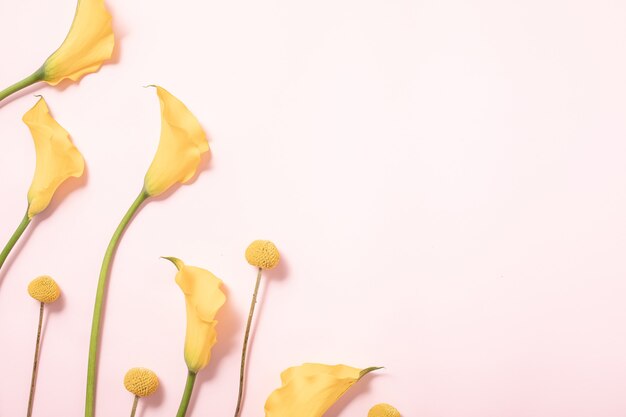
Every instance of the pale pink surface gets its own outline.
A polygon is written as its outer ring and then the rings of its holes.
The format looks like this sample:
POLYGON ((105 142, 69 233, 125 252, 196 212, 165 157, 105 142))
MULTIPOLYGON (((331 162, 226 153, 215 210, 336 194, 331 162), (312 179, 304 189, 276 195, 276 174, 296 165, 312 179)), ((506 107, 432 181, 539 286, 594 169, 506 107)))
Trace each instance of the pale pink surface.
MULTIPOLYGON (((88 337, 99 265, 112 232, 137 193, 157 144, 160 124, 156 94, 141 85, 160 83, 188 105, 209 133, 214 157, 193 185, 180 188, 167 199, 148 203, 131 225, 120 246, 110 280, 101 354, 97 408, 99 416, 128 415, 132 400, 121 384, 127 368, 146 365, 157 372, 163 385, 157 396, 141 402, 139 416, 174 416, 184 384, 184 300, 174 281, 174 268, 158 256, 176 256, 193 265, 207 267, 226 282, 229 298, 218 327, 219 339, 212 362, 199 378, 189 416, 229 416, 234 410, 241 339, 255 273, 243 260, 244 249, 253 238, 273 239, 284 255, 282 266, 263 281, 243 416, 259 416, 283 369, 308 361, 387 367, 350 392, 327 416, 361 417, 377 402, 391 402, 407 417, 622 417, 626 411, 626 279, 626 123, 626 3, 614 1, 369 1, 266 2, 110 1, 119 45, 117 61, 74 86, 32 88, 0 106, 1 244, 5 243, 21 218, 34 165, 33 144, 20 116, 36 102, 32 94, 44 94, 55 117, 71 134, 89 166, 86 180, 71 182, 51 209, 40 216, 14 252, 0 278, 0 416, 25 415, 38 307, 26 294, 27 283, 38 274, 52 274, 63 288, 62 302, 48 310, 34 414, 41 417, 78 416, 83 412, 88 337)), ((63 39, 73 17, 74 1, 21 0, 0 5, 1 87, 35 70, 63 39)))

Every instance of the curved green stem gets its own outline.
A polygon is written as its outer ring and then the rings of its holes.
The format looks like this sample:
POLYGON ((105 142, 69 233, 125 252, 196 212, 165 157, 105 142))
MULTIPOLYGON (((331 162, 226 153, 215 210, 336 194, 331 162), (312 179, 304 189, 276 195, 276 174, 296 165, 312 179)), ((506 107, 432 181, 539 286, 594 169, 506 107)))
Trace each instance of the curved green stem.
POLYGON ((43 67, 41 67, 36 71, 32 74, 20 81, 8 87, 0 92, 0 102, 14 93, 35 83, 44 80, 45 73, 43 67))
POLYGON ((179 408, 176 417, 185 417, 190 400, 192 393, 196 377, 196 373, 191 372, 193 371, 188 371, 188 373, 185 387, 179 408))
POLYGON ((142 191, 133 203, 126 213, 115 231, 107 248, 104 257, 101 268, 98 282, 93 315, 91 331, 89 351, 87 382, 85 413, 85 417, 93 417, 95 414, 95 395, 96 375, 97 361, 103 300, 112 258, 123 233, 130 221, 141 205, 149 196, 142 188, 142 191))
POLYGON ((243 395, 243 390, 245 371, 246 355, 252 321, 256 303, 262 272, 262 268, 258 269, 256 282, 254 291, 249 312, 249 314, 245 332, 241 358, 240 370, 239 385, 237 404, 235 413, 235 417, 239 416, 241 408, 243 395))
POLYGON ((0 254, 0 270, 2 266, 13 248, 28 226, 31 220, 29 217, 27 212, 18 227, 13 234, 5 246, 0 254))

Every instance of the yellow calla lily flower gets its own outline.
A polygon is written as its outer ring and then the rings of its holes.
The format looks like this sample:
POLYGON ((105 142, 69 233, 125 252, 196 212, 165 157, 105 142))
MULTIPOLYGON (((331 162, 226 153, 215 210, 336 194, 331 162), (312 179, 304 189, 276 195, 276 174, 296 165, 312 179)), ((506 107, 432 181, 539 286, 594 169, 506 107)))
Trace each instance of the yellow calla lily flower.
POLYGON ((112 18, 105 5, 104 0, 79 0, 73 22, 67 37, 62 44, 43 64, 44 81, 51 85, 55 85, 68 78, 76 82, 85 75, 98 71, 104 62, 112 57, 115 41, 112 26, 112 18))
POLYGON ((0 268, 1 268, 15 245, 29 225, 33 217, 47 208, 57 188, 68 178, 81 176, 84 170, 84 161, 82 156, 70 140, 68 132, 55 121, 50 114, 48 107, 44 99, 40 98, 36 104, 23 117, 24 123, 29 127, 34 141, 36 154, 36 164, 34 176, 28 194, 28 208, 21 222, 0 253, 0 268))
POLYGON ((380 368, 374 367, 363 369, 359 369, 343 365, 337 365, 333 366, 321 364, 308 363, 300 366, 289 368, 281 374, 282 386, 271 393, 265 404, 265 417, 320 417, 354 384, 366 374, 380 368))
POLYGON ((179 259, 172 257, 164 257, 175 265, 178 270, 175 279, 185 296, 187 317, 187 323, 184 352, 185 361, 188 368, 187 381, 176 417, 184 417, 188 407, 197 373, 207 365, 210 359, 212 346, 216 343, 217 339, 215 327, 217 323, 215 316, 226 300, 226 296, 221 290, 222 281, 210 272, 201 268, 186 265, 179 259))
MULTIPOLYGON (((111 239, 105 252, 98 281, 91 331, 87 373, 86 409, 85 417, 93 417, 95 413, 95 406, 98 348, 100 336, 100 326, 105 298, 105 289, 113 256, 125 229, 143 204, 152 197, 161 194, 175 184, 187 182, 194 176, 201 160, 201 155, 209 150, 208 141, 200 124, 196 118, 181 101, 159 86, 155 86, 160 101, 161 113, 161 139, 154 159, 144 179, 144 186, 120 222, 111 239)), ((195 369, 203 362, 199 360, 190 361, 195 369)))
POLYGON ((34 141, 36 154, 36 164, 35 173, 28 194, 28 215, 31 219, 46 208, 49 204, 57 188, 70 177, 80 177, 84 171, 84 159, 69 137, 69 133, 52 118, 45 100, 41 97, 35 105, 23 117, 24 123, 29 127, 34 141))
POLYGON ((162 117, 160 142, 155 156, 144 179, 144 189, 151 196, 155 196, 164 192, 176 183, 184 183, 188 181, 194 176, 201 161, 202 154, 209 151, 209 145, 205 132, 197 119, 180 100, 161 87, 155 85, 160 103, 162 117))
POLYGON ((77 81, 87 74, 98 71, 104 62, 112 57, 115 42, 112 24, 112 18, 105 5, 104 0, 78 0, 77 6, 73 22, 69 32, 61 46, 51 55, 47 59, 41 67, 31 75, 0 92, 0 101, 14 93, 28 86, 40 81, 44 81, 51 85, 56 85, 64 79, 69 79, 77 81))
POLYGON ((179 258, 167 257, 167 259, 174 263, 178 270, 175 281, 184 293, 186 303, 187 321, 184 355, 188 369, 196 374, 208 364, 211 354, 211 349, 217 340, 217 334, 215 328, 217 323, 215 316, 226 300, 226 296, 221 290, 222 281, 210 272, 202 268, 185 265, 179 258))

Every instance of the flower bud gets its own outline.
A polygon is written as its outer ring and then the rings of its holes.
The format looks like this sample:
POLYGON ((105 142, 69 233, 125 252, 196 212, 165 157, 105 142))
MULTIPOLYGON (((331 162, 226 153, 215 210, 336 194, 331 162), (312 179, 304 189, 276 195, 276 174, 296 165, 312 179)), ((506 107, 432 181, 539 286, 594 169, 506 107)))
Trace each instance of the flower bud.
POLYGON ((127 390, 138 397, 143 397, 148 396, 155 392, 159 385, 159 381, 157 375, 152 371, 146 368, 131 368, 126 374, 124 378, 124 385, 127 390))
POLYGON ((380 403, 371 408, 368 413, 368 417, 401 417, 401 416, 397 409, 390 405, 385 403, 380 403))
POLYGON ((245 255, 247 262, 251 265, 264 269, 271 269, 277 266, 280 259, 280 255, 275 245, 271 241, 265 240, 256 240, 250 244, 246 250, 245 255))
POLYGON ((57 283, 49 276, 41 276, 31 281, 28 286, 28 292, 31 297, 40 302, 45 303, 51 303, 55 301, 59 298, 60 294, 60 289, 57 283))

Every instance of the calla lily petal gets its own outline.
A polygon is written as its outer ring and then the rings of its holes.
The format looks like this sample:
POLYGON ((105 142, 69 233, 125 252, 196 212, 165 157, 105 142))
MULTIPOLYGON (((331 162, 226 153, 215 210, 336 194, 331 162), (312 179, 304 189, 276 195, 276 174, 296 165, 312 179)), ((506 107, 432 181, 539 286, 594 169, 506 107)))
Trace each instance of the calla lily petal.
POLYGON ((28 193, 28 216, 31 218, 45 209, 49 204, 57 188, 66 180, 71 177, 80 177, 84 171, 84 159, 69 137, 69 133, 53 119, 49 112, 49 109, 44 99, 40 98, 36 104, 23 117, 24 123, 29 127, 34 141, 36 154, 36 166, 33 180, 28 193))
POLYGON ((112 18, 105 5, 104 0, 79 0, 73 22, 67 37, 62 44, 43 64, 43 80, 51 85, 55 85, 67 78, 77 81, 85 75, 99 70, 104 62, 112 57, 115 41, 112 26, 112 18))
POLYGON ((178 270, 175 280, 185 295, 187 318, 187 325, 184 352, 185 360, 189 371, 196 373, 202 369, 208 364, 211 354, 211 349, 217 340, 215 316, 227 299, 221 289, 222 281, 210 272, 201 268, 185 265, 180 259, 170 257, 166 258, 174 263, 178 270))
POLYGON ((271 393, 265 404, 265 417, 320 417, 355 383, 366 374, 379 368, 372 368, 360 369, 342 365, 329 365, 308 363, 300 366, 289 368, 281 374, 282 386, 271 393))
POLYGON ((176 183, 185 183, 193 177, 201 161, 202 154, 210 150, 207 138, 202 127, 197 119, 182 102, 161 87, 155 85, 160 102, 162 121, 160 142, 155 156, 144 179, 144 189, 151 196, 155 196, 164 192, 176 183))

